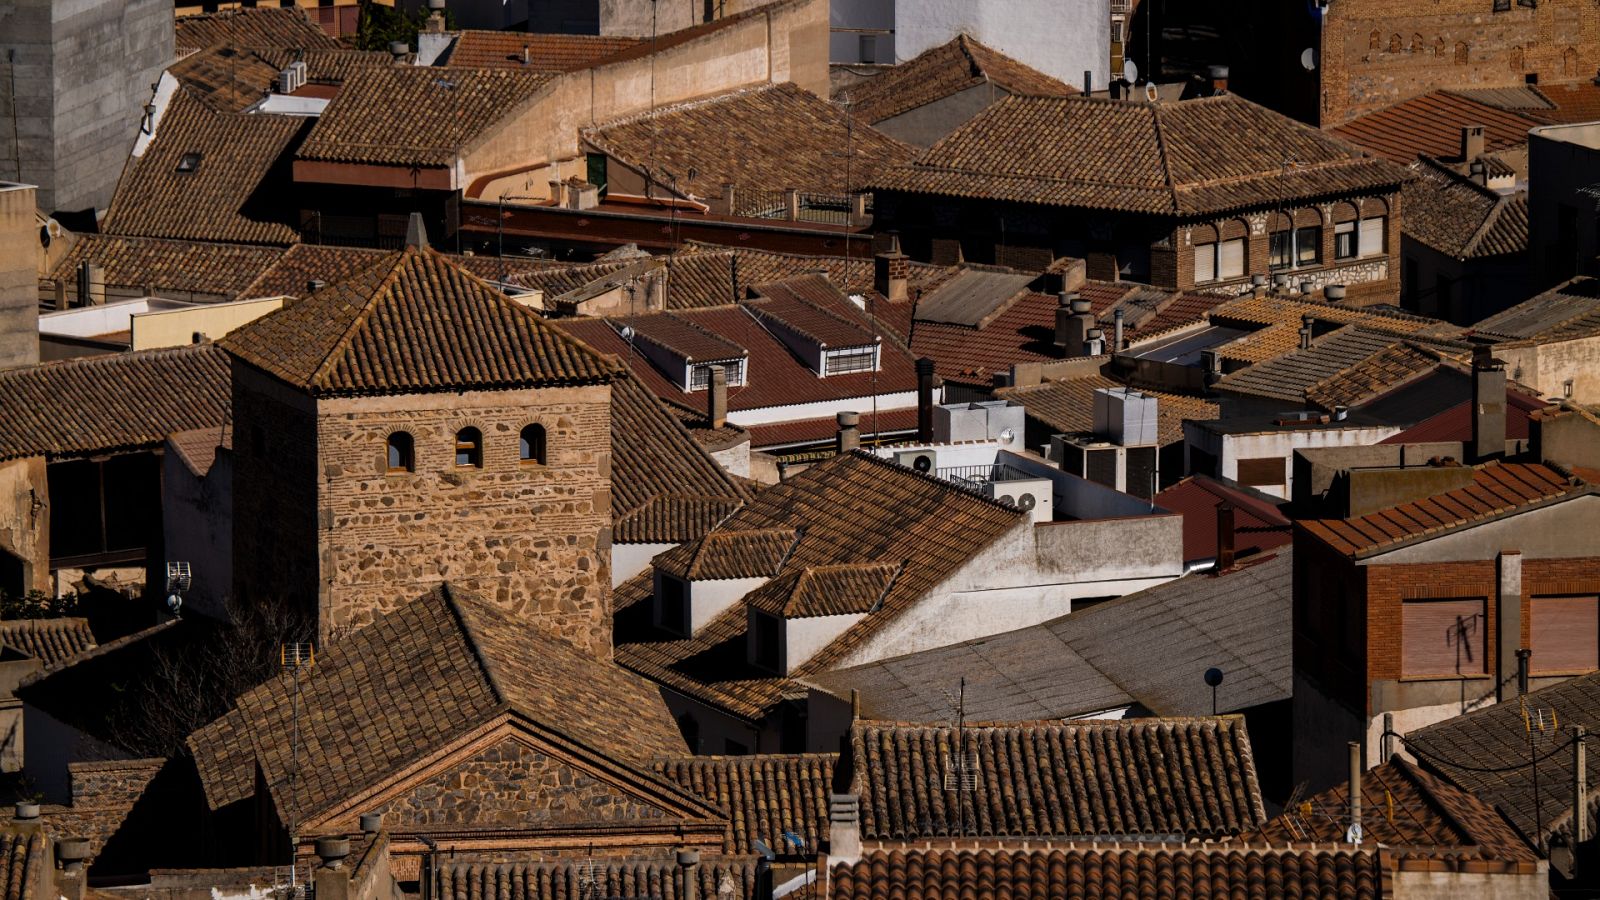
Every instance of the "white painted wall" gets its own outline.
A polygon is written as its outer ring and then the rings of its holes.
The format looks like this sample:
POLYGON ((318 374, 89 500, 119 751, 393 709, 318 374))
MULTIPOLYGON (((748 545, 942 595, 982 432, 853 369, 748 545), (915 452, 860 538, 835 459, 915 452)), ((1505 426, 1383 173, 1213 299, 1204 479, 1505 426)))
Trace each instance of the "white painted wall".
POLYGON ((785 660, 791 671, 805 663, 819 651, 841 635, 850 627, 865 618, 865 614, 846 614, 785 620, 785 660))
POLYGON ((1184 426, 1186 444, 1214 455, 1218 461, 1218 476, 1231 480, 1238 480, 1238 460, 1272 457, 1279 457, 1283 459, 1285 483, 1281 486, 1256 486, 1257 491, 1282 499, 1292 497, 1293 479, 1292 459, 1294 451, 1309 448, 1367 446, 1376 444, 1401 431, 1399 426, 1381 426, 1338 428, 1280 429, 1254 433, 1220 434, 1187 422, 1184 426))
POLYGON ((1093 72, 1096 89, 1109 82, 1110 0, 1073 0, 1065 3, 1054 0, 895 0, 894 59, 904 62, 963 33, 1011 57, 1075 86, 1082 84, 1085 69, 1093 72))
MULTIPOLYGON (((731 411, 727 419, 734 424, 747 427, 753 425, 778 423, 828 417, 842 411, 868 413, 875 407, 872 396, 864 396, 816 402, 731 411)), ((916 391, 897 392, 877 396, 876 408, 881 411, 916 407, 916 391)), ((730 398, 737 393, 738 388, 730 387, 730 398)), ((761 377, 757 369, 751 377, 761 377)))
POLYGON ((672 543, 645 543, 633 544, 613 543, 611 550, 612 585, 614 588, 648 568, 652 559, 658 555, 679 545, 672 543))
POLYGON ((766 583, 768 578, 741 578, 737 579, 705 580, 689 582, 690 621, 693 632, 697 633, 718 615, 752 591, 766 583))

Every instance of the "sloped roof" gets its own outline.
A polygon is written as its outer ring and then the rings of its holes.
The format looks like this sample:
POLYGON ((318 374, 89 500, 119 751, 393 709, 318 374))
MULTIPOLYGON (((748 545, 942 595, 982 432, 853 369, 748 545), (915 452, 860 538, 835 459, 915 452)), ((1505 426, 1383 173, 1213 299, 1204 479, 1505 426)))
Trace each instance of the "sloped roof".
POLYGON ((1422 155, 1438 158, 1459 160, 1461 156, 1461 129, 1466 126, 1485 125, 1485 151, 1494 152, 1527 143, 1529 130, 1544 123, 1539 119, 1522 112, 1501 108, 1451 90, 1436 90, 1369 113, 1333 128, 1333 134, 1404 166, 1422 155))
POLYGON ((882 562, 816 566, 793 569, 746 595, 745 602, 748 606, 787 619, 796 619, 825 616, 869 613, 881 602, 902 567, 901 563, 882 562))
MULTIPOLYGON (((1408 429, 1383 440, 1380 444, 1406 444, 1471 440, 1474 405, 1469 399, 1444 410, 1408 429)), ((1545 400, 1519 390, 1507 390, 1506 436, 1508 440, 1527 440, 1530 436, 1530 414, 1546 407, 1545 400)))
POLYGON ((467 388, 500 388, 601 383, 610 381, 617 371, 615 362, 573 339, 431 249, 409 248, 389 254, 358 276, 322 290, 229 334, 221 344, 233 355, 294 386, 318 396, 421 392, 467 388))
POLYGON ((131 236, 285 245, 300 239, 283 202, 289 180, 287 158, 307 121, 297 117, 217 112, 182 88, 174 93, 144 154, 130 161, 119 184, 101 228, 108 233, 131 236))
POLYGON ((1473 334, 1510 341, 1537 343, 1576 339, 1600 333, 1600 279, 1580 276, 1481 321, 1472 327, 1473 334))
POLYGON ((656 689, 645 681, 560 640, 542 635, 535 626, 494 605, 446 584, 324 649, 313 672, 300 681, 298 701, 288 683, 275 678, 238 698, 235 708, 187 739, 213 810, 252 795, 258 765, 282 815, 305 819, 382 782, 403 767, 433 755, 450 742, 505 712, 515 713, 541 731, 586 753, 624 765, 646 766, 652 757, 683 753, 680 732, 656 689), (301 736, 298 766, 280 736, 287 733, 296 708, 301 736), (282 790, 291 771, 299 771, 293 793, 282 790))
POLYGON ((1404 342, 1388 347, 1306 388, 1305 397, 1308 402, 1324 410, 1332 411, 1342 406, 1353 407, 1398 388, 1438 369, 1444 362, 1444 356, 1430 348, 1404 342))
POLYGON ((911 160, 914 149, 859 122, 852 129, 843 110, 791 83, 746 88, 670 106, 584 130, 583 139, 606 154, 636 169, 673 172, 681 179, 694 169, 694 182, 679 182, 673 189, 703 197, 720 197, 725 183, 736 185, 736 215, 781 201, 769 195, 792 188, 807 192, 841 194, 853 191, 887 166, 911 160), (849 149, 849 167, 842 155, 849 149))
POLYGON ((613 471, 612 496, 614 523, 613 540, 625 542, 681 542, 700 537, 733 512, 744 500, 748 493, 702 448, 675 417, 635 379, 626 377, 613 381, 611 394, 613 471))
POLYGON ((1188 477, 1157 493, 1153 501, 1162 508, 1184 516, 1184 557, 1186 561, 1216 557, 1218 536, 1216 508, 1225 502, 1234 508, 1235 551, 1239 556, 1270 550, 1292 543, 1290 521, 1270 498, 1197 474, 1188 477))
POLYGON ((903 721, 948 722, 954 673, 965 675, 965 710, 970 721, 1062 720, 1137 704, 1159 716, 1199 716, 1211 712, 1211 695, 1201 676, 1214 665, 1226 672, 1216 708, 1225 713, 1288 699, 1292 691, 1291 608, 1293 565, 1286 546, 1273 556, 1246 560, 1225 574, 1187 576, 1024 629, 806 677, 807 681, 843 697, 858 689, 866 715, 903 721))
POLYGON ((1153 104, 1085 98, 1034 98, 1014 96, 998 102, 927 150, 914 164, 890 169, 871 182, 876 189, 1149 214, 1202 215, 1279 203, 1284 200, 1385 191, 1399 186, 1407 176, 1399 167, 1374 158, 1330 135, 1230 94, 1172 104, 1153 104), (1286 169, 1285 157, 1299 161, 1286 169))
POLYGON ((1070 96, 1079 93, 1077 89, 1001 53, 964 34, 959 34, 955 38, 845 90, 839 99, 848 99, 852 113, 864 122, 877 123, 976 86, 991 84, 1004 93, 1038 96, 1070 96))
POLYGON ((40 660, 45 666, 53 666, 96 646, 95 638, 86 619, 73 617, 50 619, 25 619, 0 622, 0 645, 29 657, 40 660))
MULTIPOLYGON (((1299 349, 1224 376, 1215 386, 1222 393, 1268 398, 1296 403, 1310 402, 1308 395, 1333 379, 1343 379, 1345 373, 1360 364, 1391 349, 1404 346, 1394 335, 1370 331, 1357 327, 1345 327, 1315 340, 1308 349, 1299 349)), ((1416 361, 1403 353, 1396 361, 1402 368, 1404 378, 1421 373, 1408 364, 1416 361)), ((1427 360, 1428 369, 1437 364, 1437 358, 1427 360)), ((1340 396, 1350 392, 1341 387, 1340 396)))
POLYGON ((777 574, 801 537, 801 532, 793 528, 780 527, 741 530, 718 529, 693 542, 681 545, 659 555, 653 561, 656 567, 688 580, 708 580, 771 577, 777 574))
POLYGON ((860 831, 863 839, 908 840, 949 837, 990 838, 1181 836, 1192 838, 1222 838, 1256 828, 1266 821, 1243 717, 1013 723, 964 727, 857 721, 850 733, 851 789, 860 797, 860 831))
POLYGON ((74 359, 0 371, 0 396, 7 398, 7 414, 0 417, 0 460, 29 456, 65 457, 96 452, 142 449, 158 446, 170 433, 224 424, 231 408, 231 384, 227 357, 217 346, 208 344, 74 359))
MULTIPOLYGON (((1073 378, 1046 381, 1034 386, 998 389, 995 395, 1024 405, 1027 415, 1059 433, 1084 433, 1094 431, 1094 394, 1095 390, 1124 387, 1121 383, 1097 374, 1073 378)), ((1200 398, 1140 390, 1144 394, 1157 398, 1158 441, 1163 445, 1183 440, 1182 422, 1186 420, 1206 420, 1216 418, 1219 413, 1218 404, 1200 398)))
POLYGON ((1461 260, 1525 252, 1528 245, 1528 211, 1526 190, 1507 195, 1498 193, 1430 159, 1420 159, 1409 168, 1420 177, 1407 183, 1403 190, 1404 215, 1403 228, 1406 235, 1450 257, 1461 260))
MULTIPOLYGON (((778 485, 762 490, 712 534, 805 528, 775 575, 804 566, 906 561, 879 608, 792 672, 795 679, 823 670, 878 629, 910 609, 928 591, 1002 535, 1027 521, 1024 513, 863 452, 835 456, 778 485)), ((748 718, 755 718, 780 697, 789 679, 777 678, 748 664, 745 650, 747 613, 736 603, 687 639, 663 633, 651 624, 652 576, 646 571, 618 587, 614 594, 616 658, 618 662, 675 690, 748 718)))
POLYGON ((1543 464, 1511 463, 1489 463, 1475 468, 1473 484, 1359 517, 1344 519, 1309 519, 1298 522, 1301 528, 1336 551, 1359 559, 1402 546, 1418 539, 1429 539, 1456 530, 1592 491, 1588 485, 1574 482, 1557 470, 1543 464))
POLYGON ((823 347, 830 348, 861 347, 875 344, 882 340, 859 317, 840 315, 837 311, 845 309, 848 301, 824 274, 797 276, 785 281, 753 286, 754 295, 741 304, 759 319, 778 325, 823 347))
POLYGON ((340 47, 338 41, 317 25, 303 9, 297 7, 273 8, 264 7, 238 9, 195 15, 177 16, 175 28, 175 47, 197 49, 223 44, 246 47, 303 49, 340 47))
POLYGON ((1081 900, 1154 896, 1176 900, 1232 900, 1243 897, 1338 897, 1347 900, 1373 900, 1386 895, 1383 862, 1375 849, 1345 848, 1194 846, 1117 846, 1045 850, 902 850, 873 852, 854 862, 834 865, 829 883, 831 900, 964 900, 976 896, 1081 900))
POLYGON ((816 853, 828 835, 828 806, 838 753, 762 754, 747 756, 691 756, 656 762, 654 771, 708 801, 727 815, 730 822, 722 850, 729 854, 750 852, 757 839, 782 856, 803 856, 816 853), (796 848, 785 837, 786 831, 804 840, 804 848, 796 848))
POLYGON ((505 118, 551 79, 548 75, 512 70, 420 67, 393 65, 354 72, 314 124, 297 154, 299 159, 380 165, 449 166, 486 129, 505 118))
POLYGON ((457 36, 445 64, 454 67, 518 69, 537 72, 565 72, 590 66, 639 43, 639 38, 616 35, 546 34, 464 29, 457 36))
POLYGON ((189 294, 211 295, 231 300, 249 296, 270 296, 270 293, 250 293, 251 282, 285 255, 283 248, 265 246, 85 233, 75 235, 72 245, 46 277, 73 285, 78 266, 87 260, 103 268, 105 285, 145 287, 158 294, 177 295, 175 299, 186 299, 189 294))
POLYGON ((756 865, 751 856, 721 858, 703 857, 697 869, 697 879, 692 893, 683 891, 681 872, 674 859, 601 859, 592 868, 588 862, 564 861, 476 862, 447 858, 439 860, 437 880, 439 900, 580 900, 591 896, 650 898, 654 900, 697 900, 720 897, 724 886, 730 887, 736 900, 755 897, 757 884, 756 865))

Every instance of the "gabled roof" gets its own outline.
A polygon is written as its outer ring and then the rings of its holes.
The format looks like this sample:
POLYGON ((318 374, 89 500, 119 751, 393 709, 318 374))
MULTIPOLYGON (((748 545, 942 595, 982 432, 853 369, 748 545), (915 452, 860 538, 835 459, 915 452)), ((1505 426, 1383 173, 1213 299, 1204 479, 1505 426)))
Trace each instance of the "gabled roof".
POLYGON ((748 606, 787 619, 870 613, 881 603, 903 565, 891 562, 814 566, 793 569, 747 595, 744 600, 748 606))
POLYGON ((709 802, 729 816, 729 825, 723 848, 729 854, 750 852, 757 839, 782 856, 806 856, 816 854, 828 835, 828 806, 838 753, 814 753, 806 754, 762 754, 747 756, 693 756, 661 761, 654 766, 656 772, 709 802), (786 837, 786 831, 800 838, 805 845, 798 849, 786 837))
POLYGON ((611 391, 613 476, 612 482, 613 540, 620 542, 675 543, 696 539, 717 525, 741 505, 748 493, 699 445, 676 418, 633 377, 614 380, 611 391))
POLYGON ((182 15, 177 17, 175 28, 175 47, 180 48, 198 49, 220 44, 231 44, 239 47, 302 49, 340 47, 338 41, 314 22, 304 9, 296 7, 274 8, 261 7, 231 10, 195 15, 182 15))
POLYGON ((1297 348, 1282 355, 1229 374, 1216 383, 1216 390, 1228 394, 1312 404, 1325 408, 1353 405, 1430 371, 1440 364, 1439 355, 1411 345, 1392 334, 1372 331, 1358 326, 1347 326, 1315 340, 1308 349, 1297 348))
POLYGON ((584 130, 583 139, 602 152, 640 171, 668 172, 683 180, 694 170, 694 180, 674 183, 659 175, 656 181, 701 198, 721 196, 724 184, 735 184, 735 215, 750 214, 783 202, 782 192, 792 188, 809 193, 842 194, 855 190, 887 166, 911 160, 914 149, 859 122, 852 129, 844 110, 791 83, 753 87, 669 106, 584 130), (848 167, 843 154, 850 152, 848 167))
POLYGON ((96 641, 86 619, 74 617, 50 619, 23 619, 0 622, 0 646, 37 660, 47 666, 53 666, 95 647, 96 641))
POLYGON ((865 721, 854 724, 850 736, 851 791, 860 797, 860 832, 863 839, 906 840, 953 837, 982 838, 1074 838, 1147 836, 1213 838, 1233 836, 1260 826, 1266 819, 1243 717, 1012 723, 963 727, 865 721))
POLYGON ((639 43, 639 38, 615 35, 546 34, 465 29, 459 32, 444 64, 453 67, 517 69, 536 72, 564 72, 588 67, 639 43))
POLYGON ((1461 129, 1466 126, 1485 126, 1485 151, 1494 152, 1527 143, 1529 130, 1545 122, 1523 112, 1500 108, 1451 90, 1436 90, 1369 113, 1333 128, 1333 134, 1404 166, 1422 155, 1438 158, 1461 160, 1461 129))
POLYGON ((829 884, 831 900, 965 900, 973 896, 1083 900, 1107 898, 1161 897, 1165 900, 1232 900, 1243 897, 1337 897, 1346 900, 1374 900, 1387 895, 1384 864, 1377 849, 1318 847, 1112 845, 1049 850, 910 850, 878 851, 833 868, 829 884))
POLYGON ((614 320, 616 329, 631 328, 634 333, 633 340, 653 344, 681 358, 686 362, 712 362, 738 359, 749 355, 746 349, 696 324, 692 320, 673 313, 664 312, 638 316, 618 317, 614 320))
POLYGON ((307 122, 299 117, 217 112, 182 88, 174 93, 158 124, 154 139, 141 155, 129 161, 101 228, 108 233, 131 236, 286 245, 300 238, 283 203, 288 180, 287 158, 307 122))
POLYGON ((359 275, 318 292, 229 334, 221 344, 234 356, 302 390, 318 396, 424 392, 468 388, 504 388, 605 383, 617 373, 616 363, 567 335, 431 249, 409 248, 389 254, 359 275))
POLYGON ((1077 97, 1047 98, 1010 97, 992 106, 930 148, 911 165, 892 168, 872 181, 874 189, 1169 216, 1207 215, 1301 199, 1387 191, 1399 186, 1407 176, 1399 167, 1370 157, 1335 137, 1230 94, 1172 104, 1156 104, 1077 97), (1286 168, 1284 158, 1299 161, 1286 168))
POLYGON ((389 52, 334 48, 295 49, 256 47, 245 44, 226 43, 206 48, 185 57, 168 68, 168 72, 191 94, 218 112, 239 112, 253 106, 274 90, 284 69, 294 62, 305 62, 308 83, 335 84, 342 82, 357 70, 381 66, 395 66, 395 58, 389 52))
POLYGON ((0 460, 31 456, 61 458, 90 453, 144 449, 159 446, 169 433, 224 424, 231 409, 231 383, 226 355, 213 344, 72 359, 0 371, 0 396, 6 397, 6 414, 0 417, 0 460))
POLYGON ((1186 561, 1214 558, 1217 552, 1218 530, 1216 509, 1225 502, 1234 509, 1235 552, 1240 557, 1281 547, 1292 542, 1290 521, 1271 498, 1199 474, 1188 477, 1157 493, 1153 499, 1157 506, 1183 515, 1184 557, 1186 561))
POLYGON ((1078 90, 987 46, 963 33, 953 39, 841 92, 839 99, 848 101, 852 113, 862 121, 874 124, 971 88, 988 84, 998 89, 999 95, 1076 96, 1078 90))
POLYGON ((1526 190, 1503 195, 1428 158, 1422 158, 1409 167, 1419 177, 1407 183, 1403 190, 1404 215, 1403 228, 1406 235, 1448 256, 1460 260, 1525 252, 1528 245, 1528 211, 1526 190))
POLYGON ((681 545, 657 556, 653 561, 656 568, 688 580, 709 580, 769 577, 776 575, 801 539, 801 532, 794 528, 762 528, 749 530, 717 529, 696 541, 681 545))
POLYGON ((84 233, 74 235, 72 245, 45 277, 73 286, 78 266, 87 261, 102 267, 106 286, 149 288, 152 292, 184 301, 196 295, 231 300, 251 296, 270 296, 272 292, 252 293, 249 287, 259 274, 279 261, 286 253, 281 247, 84 233))
POLYGON ((1299 527, 1337 552, 1359 559, 1412 543, 1591 492, 1590 486, 1573 480, 1546 464, 1491 463, 1476 467, 1471 485, 1350 519, 1301 519, 1299 527))
MULTIPOLYGON (((1026 523, 1025 513, 865 453, 837 455, 782 483, 763 490, 711 534, 805 529, 774 575, 809 566, 906 561, 878 608, 790 673, 796 678, 827 670, 848 651, 913 607, 927 592, 977 556, 1003 534, 1026 523)), ((701 628, 693 638, 672 637, 651 625, 652 577, 647 571, 619 586, 614 594, 616 660, 672 689, 749 719, 759 718, 791 682, 749 665, 746 654, 747 611, 736 603, 701 628)), ((681 557, 698 553, 699 544, 672 551, 681 557)))
POLYGON ((757 285, 752 288, 754 296, 745 300, 742 305, 758 318, 805 338, 823 348, 843 348, 869 346, 882 340, 858 318, 840 315, 832 310, 843 310, 848 301, 824 274, 802 275, 782 282, 757 285))
POLYGON ((487 128, 503 120, 551 79, 548 75, 521 71, 392 65, 353 73, 315 123, 297 154, 297 159, 399 166, 450 166, 487 128))
POLYGON ((1600 279, 1580 276, 1481 321, 1472 327, 1473 334, 1506 341, 1537 343, 1578 339, 1600 333, 1600 279))
MULTIPOLYGON (((1471 440, 1474 405, 1468 400, 1450 407, 1408 429, 1383 440, 1380 444, 1407 444, 1471 440)), ((1507 390, 1506 436, 1508 440, 1527 440, 1530 436, 1530 414, 1545 408, 1548 404, 1542 399, 1519 390, 1507 390)))
POLYGON ((406 766, 422 760, 502 714, 513 713, 544 736, 591 758, 643 772, 650 759, 684 752, 678 729, 657 690, 649 683, 560 640, 542 635, 534 625, 501 608, 446 584, 324 649, 311 673, 300 680, 298 695, 285 680, 273 679, 238 698, 235 708, 188 738, 210 807, 216 809, 251 796, 259 767, 281 815, 307 819, 380 784, 406 766), (297 709, 301 737, 298 762, 281 736, 288 733, 297 709), (293 792, 286 788, 288 776, 297 770, 293 792))

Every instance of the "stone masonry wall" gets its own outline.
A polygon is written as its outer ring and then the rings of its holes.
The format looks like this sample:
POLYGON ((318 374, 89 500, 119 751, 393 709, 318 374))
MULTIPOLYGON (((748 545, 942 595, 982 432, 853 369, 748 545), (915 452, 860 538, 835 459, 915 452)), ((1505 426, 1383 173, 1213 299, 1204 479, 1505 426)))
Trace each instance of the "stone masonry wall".
POLYGON ((1543 0, 1531 8, 1513 0, 1504 11, 1495 11, 1495 0, 1435 0, 1426 4, 1406 4, 1385 0, 1334 0, 1328 7, 1323 35, 1321 124, 1326 127, 1437 88, 1505 87, 1525 84, 1527 75, 1536 75, 1540 83, 1576 82, 1594 78, 1600 63, 1600 8, 1591 0, 1543 0))
POLYGON ((372 622, 375 617, 446 581, 513 610, 551 633, 609 657, 610 387, 592 387, 331 399, 317 402, 320 632, 325 639, 372 622), (389 434, 402 430, 412 434, 416 461, 412 472, 388 473, 386 451, 389 434), (479 429, 483 436, 482 468, 455 466, 455 435, 468 425, 479 429), (547 451, 545 464, 523 463, 519 457, 520 431, 531 422, 545 426, 547 451))
POLYGON ((508 738, 444 773, 430 779, 380 809, 390 829, 446 827, 490 828, 497 827, 538 827, 543 825, 660 820, 664 812, 514 739, 508 738))

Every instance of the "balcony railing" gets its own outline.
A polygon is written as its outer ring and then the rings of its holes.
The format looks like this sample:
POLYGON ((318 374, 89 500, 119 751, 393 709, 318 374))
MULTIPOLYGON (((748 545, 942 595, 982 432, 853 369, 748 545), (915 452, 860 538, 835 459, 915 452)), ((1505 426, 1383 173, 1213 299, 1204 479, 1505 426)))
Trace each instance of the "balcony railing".
POLYGON ((986 483, 1000 483, 1031 479, 1037 477, 1007 464, 999 463, 989 465, 941 467, 935 470, 935 476, 968 487, 979 488, 986 483))

